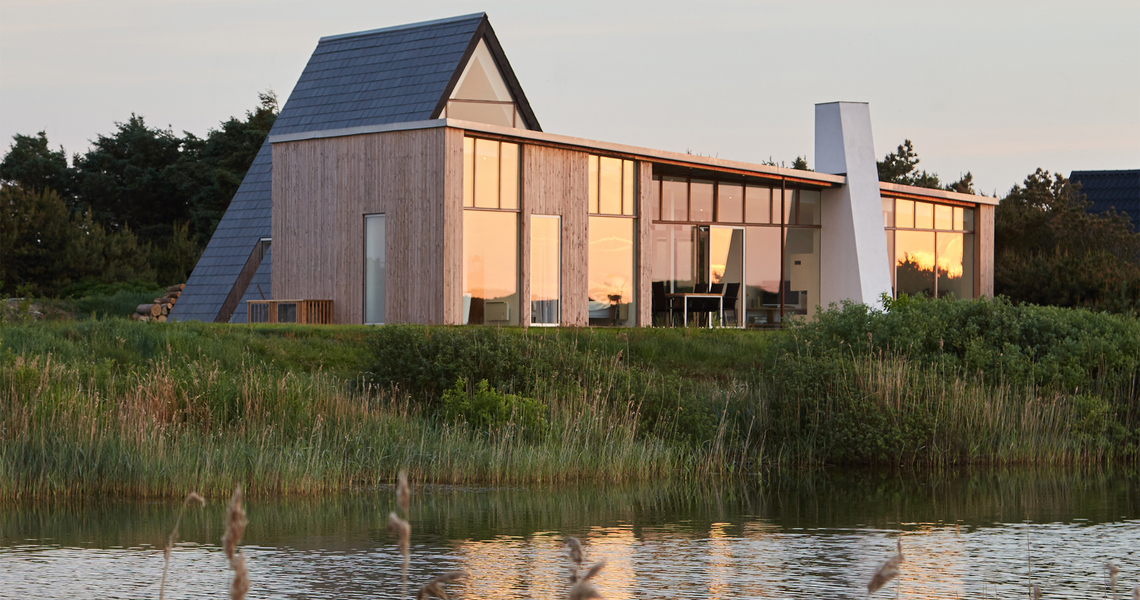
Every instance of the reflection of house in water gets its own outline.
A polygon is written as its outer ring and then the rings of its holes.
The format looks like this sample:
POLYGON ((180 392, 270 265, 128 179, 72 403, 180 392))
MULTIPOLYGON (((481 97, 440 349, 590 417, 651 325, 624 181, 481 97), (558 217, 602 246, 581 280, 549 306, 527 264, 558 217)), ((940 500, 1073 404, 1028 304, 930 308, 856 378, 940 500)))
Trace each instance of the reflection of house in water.
POLYGON ((485 14, 474 15, 322 38, 191 277, 171 316, 172 320, 245 321, 245 303, 263 289, 275 299, 331 299, 333 322, 644 326, 671 320, 693 298, 704 312, 723 309, 730 323, 742 326, 776 326, 792 315, 813 315, 817 306, 850 299, 874 305, 883 293, 902 292, 966 298, 992 293, 993 199, 878 182, 868 105, 859 103, 816 104, 815 171, 802 171, 575 138, 543 132, 485 14), (272 251, 260 251, 271 237, 272 251))

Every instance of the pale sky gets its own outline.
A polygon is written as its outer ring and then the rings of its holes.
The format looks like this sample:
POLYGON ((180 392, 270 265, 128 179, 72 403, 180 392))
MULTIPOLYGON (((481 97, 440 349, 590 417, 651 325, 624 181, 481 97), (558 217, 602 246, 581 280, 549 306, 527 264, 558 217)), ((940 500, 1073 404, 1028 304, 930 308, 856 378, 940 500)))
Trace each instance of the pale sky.
POLYGON ((1052 171, 1140 168, 1140 0, 1116 1, 835 1, 569 2, 445 1, 141 0, 0 0, 0 145, 6 153, 14 134, 46 130, 53 148, 62 145, 69 155, 86 150, 90 141, 136 112, 150 124, 203 135, 229 116, 240 116, 257 104, 257 92, 272 88, 284 102, 321 36, 486 11, 545 132, 758 163, 769 158, 789 163, 802 154, 814 165, 814 103, 842 100, 870 102, 876 153, 880 158, 907 138, 913 141, 925 168, 951 181, 969 169, 982 192, 1003 194, 1039 166, 1052 171))

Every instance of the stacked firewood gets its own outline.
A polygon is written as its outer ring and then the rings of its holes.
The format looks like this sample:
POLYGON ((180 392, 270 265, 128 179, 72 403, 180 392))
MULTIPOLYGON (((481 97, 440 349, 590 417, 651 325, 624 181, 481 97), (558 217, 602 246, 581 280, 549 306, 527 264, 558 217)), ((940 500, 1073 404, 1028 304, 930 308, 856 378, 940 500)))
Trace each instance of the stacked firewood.
POLYGON ((184 282, 168 287, 166 293, 163 297, 154 299, 153 303, 139 305, 131 319, 142 321, 150 321, 165 322, 170 312, 180 296, 185 286, 184 282))

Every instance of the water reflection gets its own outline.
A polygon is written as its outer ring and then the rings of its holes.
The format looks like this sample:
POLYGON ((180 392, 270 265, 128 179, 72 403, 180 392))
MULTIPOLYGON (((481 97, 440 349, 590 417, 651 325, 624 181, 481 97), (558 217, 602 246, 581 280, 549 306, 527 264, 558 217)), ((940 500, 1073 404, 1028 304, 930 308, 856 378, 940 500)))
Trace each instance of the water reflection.
MULTIPOLYGON (((597 583, 606 598, 862 598, 869 575, 893 552, 895 537, 902 534, 906 561, 901 576, 879 595, 907 598, 1024 597, 1032 576, 1050 598, 1106 597, 1104 562, 1111 559, 1120 566, 1121 593, 1140 582, 1140 493, 1136 473, 987 472, 920 477, 863 473, 836 473, 690 488, 661 485, 543 489, 444 487, 417 488, 412 508, 413 540, 412 579, 421 582, 445 570, 466 569, 472 578, 450 587, 460 598, 564 598, 569 566, 561 543, 567 534, 584 540, 588 561, 607 561, 597 583)), ((162 544, 177 510, 176 502, 104 502, 74 506, 8 507, 0 511, 0 597, 155 597, 162 568, 162 544)), ((248 554, 255 598, 397 598, 400 560, 383 524, 392 505, 391 489, 360 494, 316 500, 249 501, 248 554)), ((224 507, 217 500, 202 511, 190 511, 182 524, 182 542, 173 553, 168 598, 224 597, 229 576, 218 544, 224 507)))

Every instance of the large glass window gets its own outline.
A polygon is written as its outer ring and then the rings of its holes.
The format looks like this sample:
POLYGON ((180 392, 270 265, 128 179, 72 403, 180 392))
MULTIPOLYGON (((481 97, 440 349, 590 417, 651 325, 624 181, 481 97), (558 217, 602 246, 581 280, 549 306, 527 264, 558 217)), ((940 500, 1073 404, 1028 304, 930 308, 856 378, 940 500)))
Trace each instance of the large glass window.
MULTIPOLYGON (((588 276, 587 297, 589 324, 595 326, 611 325, 624 326, 636 326, 636 263, 635 250, 637 203, 637 165, 635 161, 590 155, 590 197, 588 227, 588 276)), ((651 182, 650 196, 661 198, 661 182, 656 179, 651 182)), ((676 197, 676 190, 670 181, 666 193, 676 197)), ((655 206, 655 215, 661 207, 655 206)))
POLYGON ((717 185, 717 216, 716 221, 724 223, 739 223, 743 221, 744 192, 744 187, 740 185, 727 185, 722 183, 717 185))
POLYGON ((682 293, 694 291, 695 282, 696 242, 696 228, 691 225, 655 224, 652 235, 653 253, 653 280, 664 282, 666 293, 682 293))
POLYGON ((464 209, 462 318, 464 324, 518 325, 519 315, 519 245, 518 241, 519 173, 520 152, 518 144, 467 137, 464 142, 464 209))
POLYGON ((713 221, 713 182, 694 180, 690 182, 690 220, 697 222, 709 222, 713 221))
POLYGON ((385 282, 386 274, 385 251, 385 215, 381 214, 364 215, 364 324, 385 324, 385 282))
POLYGON ((908 200, 885 197, 882 201, 892 282, 895 293, 918 294, 942 297, 949 295, 959 298, 974 298, 974 259, 973 208, 947 205, 915 200, 908 200))
POLYGON ((813 315, 820 298, 820 250, 821 194, 820 190, 775 188, 738 182, 709 181, 661 175, 658 195, 651 195, 651 199, 660 199, 660 207, 654 206, 653 255, 654 294, 725 293, 726 322, 758 326, 779 324, 786 314, 813 315))
POLYGON ((463 322, 467 324, 518 325, 518 212, 467 210, 464 215, 463 257, 463 322))
POLYGON ((530 266, 530 297, 531 316, 530 323, 534 325, 556 325, 560 323, 560 246, 561 236, 560 217, 533 215, 531 221, 530 266))
POLYGON ((779 227, 764 227, 748 226, 746 230, 746 283, 744 297, 746 324, 756 326, 773 325, 779 323, 781 310, 780 297, 781 265, 781 231, 779 227))
POLYGON ((784 255, 784 299, 785 315, 794 314, 812 317, 820 300, 820 230, 813 228, 797 228, 786 228, 784 255))
POLYGON ((465 138, 463 147, 464 151, 463 197, 465 208, 475 208, 517 210, 519 205, 519 146, 512 143, 481 139, 465 138))
POLYGON ((625 215, 630 216, 636 214, 636 186, 635 161, 590 155, 588 159, 588 184, 589 214, 625 215))
POLYGON ((635 244, 636 220, 628 218, 590 216, 589 224, 588 310, 590 326, 608 325, 631 326, 636 325, 636 306, 637 292, 635 274, 635 244))
POLYGON ((665 177, 662 181, 661 197, 662 207, 662 219, 673 221, 688 221, 688 180, 681 178, 665 177))

